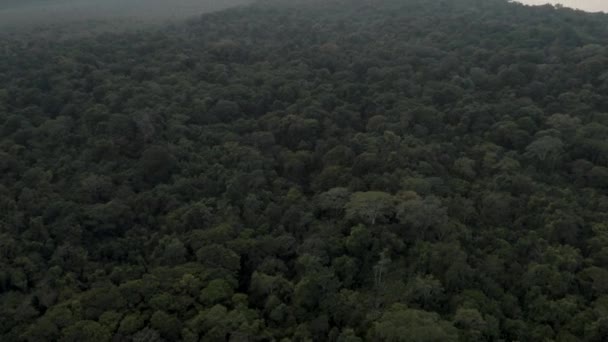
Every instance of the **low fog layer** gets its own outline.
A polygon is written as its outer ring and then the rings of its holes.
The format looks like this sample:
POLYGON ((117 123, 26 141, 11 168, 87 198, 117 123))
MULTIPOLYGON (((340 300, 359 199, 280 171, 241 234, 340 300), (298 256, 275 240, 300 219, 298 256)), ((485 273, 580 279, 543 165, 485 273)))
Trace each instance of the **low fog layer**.
POLYGON ((557 1, 547 0, 518 0, 518 2, 531 5, 540 5, 548 3, 557 4, 561 4, 565 6, 591 12, 598 12, 602 11, 604 12, 608 12, 608 0, 561 0, 557 1))
POLYGON ((67 22, 74 22, 93 19, 127 19, 131 18, 139 20, 172 20, 197 15, 204 12, 214 11, 250 2, 249 0, 105 0, 101 1, 97 0, 5 0, 0 2, 0 27, 19 27, 52 24, 67 22))

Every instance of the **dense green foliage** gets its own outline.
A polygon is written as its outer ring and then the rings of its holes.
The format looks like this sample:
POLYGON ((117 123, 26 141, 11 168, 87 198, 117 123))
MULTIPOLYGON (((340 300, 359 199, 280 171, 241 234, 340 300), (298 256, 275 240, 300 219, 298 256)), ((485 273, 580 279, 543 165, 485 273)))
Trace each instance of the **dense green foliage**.
POLYGON ((0 340, 5 341, 263 341, 607 341, 608 335, 608 17, 550 7, 530 8, 500 0, 401 0, 284 2, 269 1, 203 16, 186 24, 155 30, 55 41, 47 35, 3 36, 0 66, 0 340))

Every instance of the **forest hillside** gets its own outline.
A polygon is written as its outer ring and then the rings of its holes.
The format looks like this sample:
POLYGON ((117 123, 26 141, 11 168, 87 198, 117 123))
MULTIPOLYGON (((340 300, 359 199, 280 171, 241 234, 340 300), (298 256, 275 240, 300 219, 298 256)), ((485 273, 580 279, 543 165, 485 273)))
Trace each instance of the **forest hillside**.
POLYGON ((528 7, 503 0, 352 0, 298 1, 269 0, 203 15, 172 26, 54 40, 53 32, 0 35, 0 341, 324 341, 341 342, 374 341, 608 341, 608 16, 549 6, 528 7))

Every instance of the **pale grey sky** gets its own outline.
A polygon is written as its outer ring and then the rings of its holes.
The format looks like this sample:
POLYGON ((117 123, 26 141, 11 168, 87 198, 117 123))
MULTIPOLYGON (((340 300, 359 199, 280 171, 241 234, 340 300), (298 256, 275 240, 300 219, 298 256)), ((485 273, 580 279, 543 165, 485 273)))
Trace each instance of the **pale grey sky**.
POLYGON ((608 12, 608 0, 517 0, 517 1, 525 4, 536 5, 540 5, 548 3, 557 4, 561 4, 565 6, 579 9, 587 11, 596 12, 601 11, 608 12))

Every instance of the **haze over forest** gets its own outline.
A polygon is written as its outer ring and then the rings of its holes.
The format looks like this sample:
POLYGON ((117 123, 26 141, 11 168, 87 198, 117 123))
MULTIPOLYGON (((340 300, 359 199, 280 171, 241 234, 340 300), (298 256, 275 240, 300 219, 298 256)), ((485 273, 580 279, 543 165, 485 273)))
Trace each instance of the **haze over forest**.
MULTIPOLYGON (((189 17, 202 13, 219 10, 237 5, 249 3, 253 0, 110 0, 103 1, 87 0, 5 0, 0 3, 0 27, 29 27, 33 25, 40 25, 73 22, 94 19, 136 19, 143 22, 172 20, 189 17)), ((602 0, 563 0, 559 1, 543 0, 520 0, 519 2, 530 5, 541 5, 549 2, 587 11, 608 11, 608 1, 602 0)))
POLYGON ((0 27, 18 27, 74 22, 95 19, 136 19, 145 21, 172 20, 194 16, 201 13, 219 10, 252 1, 247 0, 113 0, 96 1, 92 0, 5 0, 0 3, 0 27))

